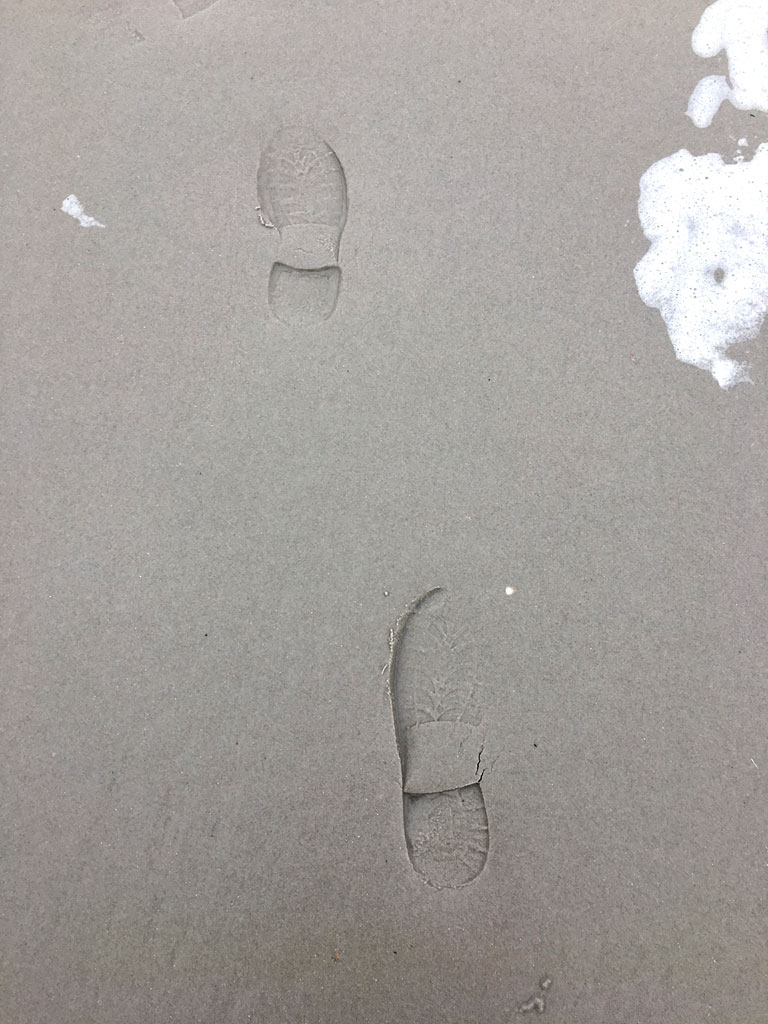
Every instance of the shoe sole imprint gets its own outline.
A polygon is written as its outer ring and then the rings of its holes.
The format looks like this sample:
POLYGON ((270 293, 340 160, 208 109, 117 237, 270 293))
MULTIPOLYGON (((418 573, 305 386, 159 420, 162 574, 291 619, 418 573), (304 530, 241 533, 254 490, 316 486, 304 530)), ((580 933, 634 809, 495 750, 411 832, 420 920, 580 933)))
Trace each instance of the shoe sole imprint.
POLYGON ((347 186, 342 166, 334 150, 311 129, 291 127, 278 130, 262 154, 257 176, 259 203, 262 214, 280 234, 280 250, 270 275, 268 294, 270 308, 278 319, 292 325, 307 325, 328 319, 334 311, 340 287, 341 271, 338 265, 340 240, 347 218, 347 186))
POLYGON ((182 18, 185 19, 203 11, 214 4, 217 0, 174 0, 174 3, 180 13, 182 18))
POLYGON ((477 652, 473 638, 465 631, 455 631, 446 612, 447 599, 441 588, 433 588, 410 605, 390 635, 389 689, 402 774, 404 830, 409 858, 414 869, 429 884, 438 888, 457 888, 468 884, 480 875, 487 861, 489 846, 488 817, 481 787, 483 742, 478 711, 475 705, 477 652))

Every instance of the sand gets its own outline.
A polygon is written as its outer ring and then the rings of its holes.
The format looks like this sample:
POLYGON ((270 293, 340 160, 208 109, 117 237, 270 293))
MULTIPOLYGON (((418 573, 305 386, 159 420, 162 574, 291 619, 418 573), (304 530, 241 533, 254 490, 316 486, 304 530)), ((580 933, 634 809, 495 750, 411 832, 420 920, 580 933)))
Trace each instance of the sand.
POLYGON ((0 1020, 14 1024, 278 1024, 460 1024, 544 1017, 553 1024, 762 1024, 768 1011, 766 888, 768 880, 768 711, 766 707, 766 331, 745 352, 753 382, 722 390, 707 372, 677 361, 659 313, 639 300, 632 269, 649 247, 636 216, 640 177, 653 162, 680 149, 723 152, 744 136, 763 142, 767 122, 725 105, 705 132, 684 116, 692 87, 717 67, 689 50, 703 3, 524 3, 380 0, 220 0, 207 8, 163 0, 29 0, 4 13, 2 320, 3 618, 0 1020), (413 602, 436 586, 449 595, 451 630, 473 638, 484 743, 480 786, 487 811, 488 861, 469 885, 436 889, 413 866, 404 834, 402 773, 390 700, 390 635, 413 602), (337 255, 341 281, 332 314, 318 323, 285 323, 273 313, 268 284, 280 250, 276 229, 263 226, 256 179, 261 155, 278 129, 299 124, 323 139, 344 170, 348 211, 337 255), (102 229, 61 211, 71 195, 102 229))

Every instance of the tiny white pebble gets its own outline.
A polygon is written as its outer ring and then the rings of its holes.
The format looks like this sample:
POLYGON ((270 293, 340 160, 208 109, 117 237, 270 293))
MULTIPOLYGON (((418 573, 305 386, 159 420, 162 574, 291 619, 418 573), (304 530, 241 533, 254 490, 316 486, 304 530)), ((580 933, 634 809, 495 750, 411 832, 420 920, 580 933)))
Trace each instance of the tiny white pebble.
POLYGON ((515 593, 515 589, 510 586, 505 587, 505 592, 507 596, 511 596, 515 593))

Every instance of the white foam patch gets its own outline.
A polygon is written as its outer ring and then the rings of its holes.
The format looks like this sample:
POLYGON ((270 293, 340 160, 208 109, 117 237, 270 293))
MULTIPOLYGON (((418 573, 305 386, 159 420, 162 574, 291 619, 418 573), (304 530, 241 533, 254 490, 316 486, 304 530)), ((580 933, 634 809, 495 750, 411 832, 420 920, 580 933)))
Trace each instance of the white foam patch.
POLYGON ((718 153, 694 156, 684 149, 655 163, 645 172, 640 183, 639 218, 651 248, 635 268, 635 278, 642 301, 661 312, 679 360, 710 371, 723 389, 750 379, 745 365, 726 356, 729 346, 755 338, 768 311, 768 144, 762 144, 751 161, 726 164, 718 153))
POLYGON ((695 54, 708 59, 726 50, 730 83, 722 76, 710 76, 699 82, 689 102, 687 113, 699 127, 708 127, 725 97, 738 109, 768 111, 768 3, 764 0, 716 0, 704 12, 692 37, 692 46, 695 54))
POLYGON ((725 76, 713 75, 700 80, 690 98, 686 113, 698 128, 709 127, 722 102, 729 97, 731 89, 725 76))
POLYGON ((106 227, 92 217, 85 214, 83 206, 75 195, 69 195, 62 203, 61 210, 78 220, 81 226, 86 227, 106 227))

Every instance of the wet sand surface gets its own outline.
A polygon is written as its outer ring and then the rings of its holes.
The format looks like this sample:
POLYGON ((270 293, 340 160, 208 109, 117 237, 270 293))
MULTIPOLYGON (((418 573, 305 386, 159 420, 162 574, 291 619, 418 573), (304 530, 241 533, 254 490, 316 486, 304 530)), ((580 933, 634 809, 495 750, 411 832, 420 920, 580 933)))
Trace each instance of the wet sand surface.
MULTIPOLYGON (((677 361, 659 313, 640 302, 632 269, 648 248, 637 218, 638 181, 651 163, 677 150, 731 152, 740 138, 765 142, 768 120, 725 107, 706 131, 683 116, 693 85, 714 67, 689 49, 703 2, 525 4, 330 0, 202 3, 32 1, 4 16, 2 343, 4 603, 0 1017, 11 1024, 277 1022, 500 1024, 529 1012, 555 1024, 763 1023, 768 1005, 766 894, 768 879, 768 715, 766 695, 766 334, 748 347, 753 382, 722 391, 708 373, 677 361), (302 125, 335 153, 346 187, 346 222, 327 268, 306 239, 281 249, 276 229, 264 226, 256 173, 270 138, 290 125, 302 125), (404 783, 407 756, 422 757, 451 798, 407 824, 430 782, 404 783), (403 615, 436 586, 449 602, 410 649, 403 615), (480 814, 469 861, 458 850, 460 804, 480 814), (425 716, 393 723, 392 686, 425 716), (71 194, 102 227, 84 227, 60 207, 71 194), (276 316, 275 295, 299 302, 299 323, 276 316), (391 644, 401 638, 403 683, 394 677, 391 644), (460 753, 470 766, 435 765, 460 753)), ((338 219, 343 205, 334 163, 323 149, 327 188, 315 205, 338 219)))

